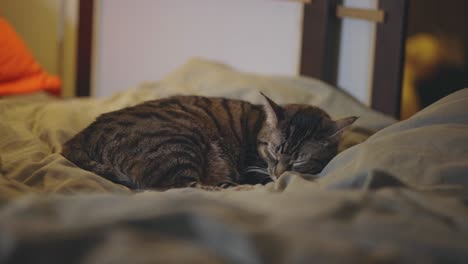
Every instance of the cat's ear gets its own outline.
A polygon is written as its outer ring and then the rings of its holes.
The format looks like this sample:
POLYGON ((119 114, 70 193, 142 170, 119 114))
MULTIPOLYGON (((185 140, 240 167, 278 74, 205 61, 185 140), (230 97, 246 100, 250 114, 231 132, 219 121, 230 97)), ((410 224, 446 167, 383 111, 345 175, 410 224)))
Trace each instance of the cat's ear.
POLYGON ((334 121, 335 123, 335 128, 330 138, 338 137, 352 125, 358 118, 359 117, 352 116, 350 117, 349 117, 341 119, 334 121))
POLYGON ((264 104, 264 108, 266 115, 266 123, 275 128, 278 123, 278 122, 284 118, 284 110, 277 104, 263 93, 261 91, 260 94, 267 100, 264 104))

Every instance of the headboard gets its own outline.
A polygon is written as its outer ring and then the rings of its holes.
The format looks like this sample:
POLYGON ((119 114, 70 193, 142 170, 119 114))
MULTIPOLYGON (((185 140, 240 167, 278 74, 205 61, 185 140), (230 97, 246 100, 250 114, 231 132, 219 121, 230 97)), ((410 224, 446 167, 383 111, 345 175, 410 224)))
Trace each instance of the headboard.
POLYGON ((409 0, 378 0, 378 10, 347 8, 342 6, 343 0, 313 0, 308 4, 304 4, 303 30, 302 49, 300 71, 301 75, 317 78, 334 85, 337 85, 337 75, 341 21, 345 17, 349 17, 368 20, 377 23, 372 86, 371 107, 386 114, 399 118, 400 114, 401 89, 402 81, 406 27, 408 4, 409 0))
MULTIPOLYGON (((304 3, 303 14, 302 46, 300 60, 300 74, 306 76, 317 78, 336 86, 337 82, 337 75, 341 26, 341 18, 348 17, 370 20, 377 23, 371 102, 371 107, 375 109, 398 118, 400 114, 400 108, 401 86, 403 70, 404 48, 407 12, 409 0, 378 0, 378 10, 353 9, 342 6, 344 0, 300 0, 304 3)), ((80 0, 79 5, 79 14, 77 60, 76 92, 77 96, 90 96, 92 53, 94 0, 80 0)))

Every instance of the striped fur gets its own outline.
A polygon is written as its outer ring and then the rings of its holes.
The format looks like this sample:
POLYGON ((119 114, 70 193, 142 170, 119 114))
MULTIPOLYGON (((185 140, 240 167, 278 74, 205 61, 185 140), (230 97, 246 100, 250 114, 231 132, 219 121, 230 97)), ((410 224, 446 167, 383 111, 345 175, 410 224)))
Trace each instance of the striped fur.
MULTIPOLYGON (((309 140, 320 142, 315 136, 336 132, 335 123, 320 109, 309 106, 287 105, 283 108, 268 100, 265 106, 255 105, 239 100, 193 96, 177 96, 169 98, 145 102, 139 105, 101 115, 88 127, 64 144, 62 155, 83 169, 89 170, 110 180, 137 189, 165 189, 197 185, 218 186, 264 183, 270 180, 268 172, 275 175, 282 170, 275 169, 280 160, 265 152, 272 146, 283 151, 298 151, 293 154, 304 158, 300 152, 309 140), (314 120, 300 114, 305 108, 314 120), (322 127, 327 121, 331 126, 322 127)), ((336 152, 336 145, 331 152, 321 164, 321 169, 336 152)), ((295 169, 291 165, 287 169, 295 169)))

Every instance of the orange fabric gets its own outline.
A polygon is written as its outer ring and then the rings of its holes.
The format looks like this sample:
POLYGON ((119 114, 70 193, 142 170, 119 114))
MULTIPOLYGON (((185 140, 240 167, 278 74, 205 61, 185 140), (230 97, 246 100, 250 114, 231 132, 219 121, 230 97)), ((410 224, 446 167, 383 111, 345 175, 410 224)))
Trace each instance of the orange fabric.
POLYGON ((0 17, 0 95, 7 95, 31 93, 43 90, 58 95, 60 94, 61 86, 61 81, 57 76, 51 75, 44 71, 31 54, 26 46, 10 24, 0 17))

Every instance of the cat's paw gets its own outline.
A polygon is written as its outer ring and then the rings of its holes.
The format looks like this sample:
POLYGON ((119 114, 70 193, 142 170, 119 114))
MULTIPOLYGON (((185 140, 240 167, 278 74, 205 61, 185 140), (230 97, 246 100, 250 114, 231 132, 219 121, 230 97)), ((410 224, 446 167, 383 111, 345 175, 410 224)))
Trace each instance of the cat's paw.
POLYGON ((239 185, 233 182, 223 182, 219 184, 216 186, 224 189, 226 189, 231 187, 235 187, 239 185))
POLYGON ((201 186, 199 182, 195 181, 193 181, 189 183, 188 182, 187 187, 192 188, 199 188, 197 187, 201 186))

